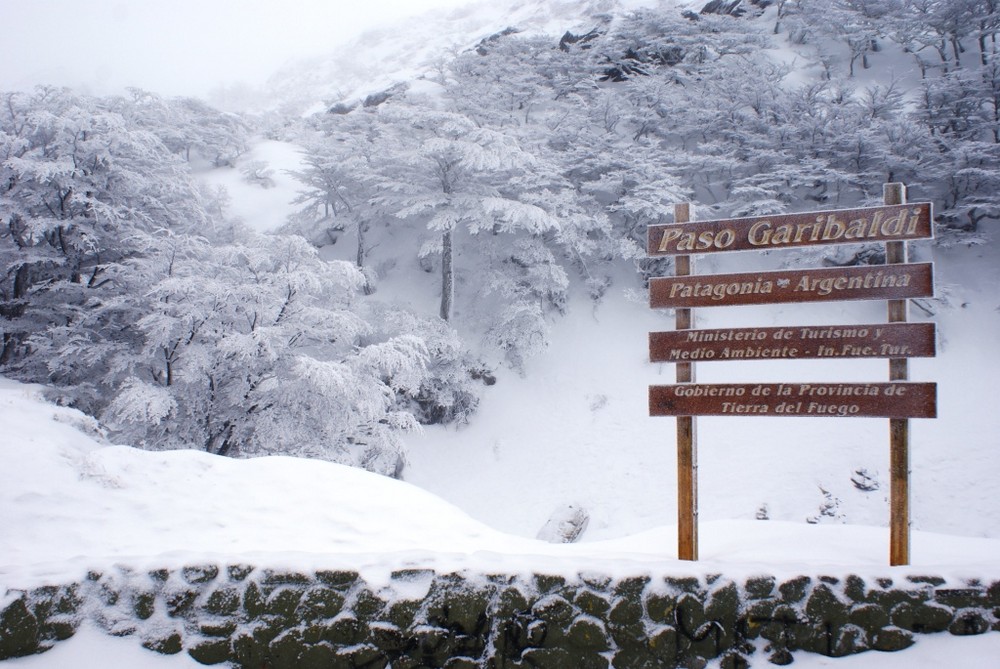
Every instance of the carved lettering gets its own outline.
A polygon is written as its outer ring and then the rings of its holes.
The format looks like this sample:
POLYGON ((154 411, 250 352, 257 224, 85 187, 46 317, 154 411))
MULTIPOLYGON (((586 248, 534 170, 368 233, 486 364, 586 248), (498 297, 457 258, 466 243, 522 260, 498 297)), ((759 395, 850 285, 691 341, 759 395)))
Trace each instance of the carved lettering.
POLYGON ((720 416, 749 415, 926 418, 936 417, 936 383, 889 382, 885 383, 706 384, 680 384, 649 387, 650 416, 678 416, 711 415, 720 416))
POLYGON ((767 248, 777 249, 809 245, 853 243, 881 241, 903 241, 933 237, 931 203, 917 203, 848 210, 780 215, 761 217, 655 225, 648 228, 647 250, 650 256, 749 250, 767 248))
POLYGON ((899 299, 915 297, 929 297, 933 295, 933 269, 930 263, 887 265, 878 268, 862 267, 846 267, 700 276, 657 277, 650 280, 650 306, 654 308, 669 307, 688 308, 692 307, 787 303, 836 300, 899 299))

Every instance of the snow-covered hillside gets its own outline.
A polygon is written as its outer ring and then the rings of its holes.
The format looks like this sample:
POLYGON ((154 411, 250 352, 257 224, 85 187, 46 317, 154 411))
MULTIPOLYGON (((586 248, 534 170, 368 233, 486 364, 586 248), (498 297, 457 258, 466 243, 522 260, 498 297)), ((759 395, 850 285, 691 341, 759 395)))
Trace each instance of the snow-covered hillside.
POLYGON ((267 105, 301 113, 315 112, 338 102, 352 104, 396 84, 424 78, 434 79, 445 59, 473 48, 482 40, 510 28, 524 35, 561 35, 567 31, 583 34, 606 25, 623 12, 650 6, 676 7, 678 11, 701 6, 700 0, 516 0, 508 2, 481 0, 456 8, 431 11, 414 20, 400 22, 370 31, 322 56, 292 63, 273 75, 266 86, 267 105))
MULTIPOLYGON (((551 515, 575 503, 591 516, 582 541, 614 539, 675 522, 676 513, 674 420, 648 417, 647 386, 674 382, 674 365, 648 363, 648 332, 673 329, 672 313, 650 309, 636 278, 623 273, 599 305, 577 294, 565 315, 550 317, 551 341, 547 351, 529 360, 523 375, 499 365, 497 384, 486 389, 478 412, 467 426, 431 426, 407 438, 408 463, 403 479, 436 494, 487 525, 513 535, 533 539, 551 515)), ((936 248, 926 243, 913 246, 911 260, 934 261, 937 297, 910 307, 911 321, 937 323, 938 357, 910 361, 910 379, 938 383, 939 418, 911 420, 912 520, 915 530, 1000 539, 1000 512, 991 501, 1000 495, 1000 467, 994 455, 1000 430, 1000 415, 989 408, 1000 360, 995 334, 1000 331, 1000 239, 983 245, 936 248)), ((881 526, 888 525, 888 420, 853 418, 702 418, 698 420, 700 509, 702 520, 771 518, 778 521, 881 526)), ((704 382, 887 381, 885 360, 795 361, 697 364, 698 379, 704 382)), ((698 327, 873 323, 886 321, 883 302, 836 303, 697 309, 698 327)), ((433 290, 418 289, 410 266, 382 265, 374 299, 433 313, 433 290)), ((229 188, 234 202, 253 202, 255 197, 293 198, 295 185, 286 183, 265 191, 238 178, 238 170, 225 169, 206 177, 229 188)), ((696 259, 696 272, 747 271, 783 261, 780 253, 766 256, 751 252, 696 259)), ((279 169, 292 169, 296 148, 268 141, 245 160, 266 156, 279 169)), ((282 217, 271 207, 244 207, 242 217, 255 229, 271 229, 282 217)), ((373 254, 374 262, 398 254, 385 246, 373 254)))

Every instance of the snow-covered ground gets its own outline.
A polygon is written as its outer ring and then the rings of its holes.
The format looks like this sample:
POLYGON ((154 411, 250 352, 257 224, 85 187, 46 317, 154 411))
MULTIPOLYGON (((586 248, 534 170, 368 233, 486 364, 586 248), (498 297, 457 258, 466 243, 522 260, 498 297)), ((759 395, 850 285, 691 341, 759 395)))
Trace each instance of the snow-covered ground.
POLYGON ((224 188, 229 198, 229 215, 260 232, 273 230, 283 224, 291 209, 290 203, 296 194, 299 184, 289 172, 302 169, 302 148, 289 143, 264 139, 255 143, 250 150, 238 160, 236 167, 225 167, 208 170, 197 175, 211 189, 224 188), (265 163, 270 173, 270 182, 266 184, 248 182, 243 176, 243 168, 253 162, 265 163))
MULTIPOLYGON (((999 263, 992 246, 935 250, 941 301, 931 304, 937 315, 911 314, 940 324, 939 357, 911 363, 911 379, 939 383, 939 419, 912 421, 914 521, 912 567, 887 567, 887 431, 881 419, 700 419, 701 561, 675 562, 673 421, 646 416, 646 385, 671 381, 673 367, 646 362, 646 332, 671 326, 668 315, 651 311, 620 282, 599 306, 576 300, 565 318, 553 321, 552 346, 529 364, 525 377, 503 368, 470 426, 428 429, 411 440, 406 482, 328 463, 280 457, 238 461, 197 452, 151 452, 105 443, 93 421, 75 411, 45 403, 39 388, 0 380, 0 506, 6 513, 0 537, 0 590, 76 579, 88 569, 117 564, 178 566, 192 560, 240 558, 301 569, 346 566, 377 580, 398 566, 425 565, 446 569, 540 571, 575 574, 584 566, 620 575, 675 565, 679 573, 725 572, 735 578, 764 570, 777 575, 849 571, 873 576, 932 571, 958 583, 969 577, 996 579, 1000 548, 996 448, 1000 424, 990 390, 997 365, 999 263), (553 545, 533 538, 553 511, 575 502, 590 512, 591 523, 577 544, 553 545), (849 476, 862 467, 882 486, 872 493, 854 489, 849 476), (820 514, 821 486, 839 503, 830 515, 820 514), (770 520, 754 519, 766 507, 770 520)), ((871 653, 836 660, 799 653, 796 666, 865 669, 872 667, 985 666, 1000 654, 1000 634, 976 638, 920 637, 915 647, 895 655, 871 653)), ((3 663, 12 667, 195 667, 188 656, 164 658, 141 648, 136 639, 115 639, 85 627, 76 637, 45 654, 3 663)), ((698 367, 701 380, 884 380, 884 361, 836 364, 768 363, 698 367)), ((798 308, 700 310, 700 324, 707 326, 811 322, 864 322, 882 319, 881 306, 854 304, 814 311, 798 308)), ((378 294, 390 296, 394 274, 389 271, 378 294)), ((262 216, 248 224, 267 227, 262 216)))
MULTIPOLYGON (((669 523, 629 537, 572 544, 552 544, 499 532, 470 518, 460 509, 415 486, 339 465, 281 457, 234 460, 192 451, 150 452, 104 443, 91 420, 77 412, 43 402, 39 388, 2 380, 0 384, 0 420, 5 428, 0 450, 0 508, 5 509, 4 532, 0 534, 0 590, 66 582, 90 570, 123 563, 139 568, 183 565, 193 560, 242 558, 256 563, 307 570, 322 567, 351 567, 375 582, 400 566, 429 566, 448 569, 531 571, 574 574, 589 568, 620 576, 675 564, 678 573, 724 572, 736 578, 765 570, 777 574, 854 572, 875 575, 933 571, 957 582, 971 576, 994 578, 1000 540, 914 532, 914 566, 900 569, 885 566, 885 528, 748 520, 719 520, 702 523, 702 560, 697 563, 674 562, 674 532, 669 523)), ((195 667, 187 656, 165 658, 140 648, 136 639, 113 639, 86 627, 75 638, 42 655, 5 662, 10 667, 195 667)), ((959 666, 975 667, 1000 652, 1000 634, 978 638, 920 638, 913 648, 897 656, 869 655, 837 660, 802 655, 800 666, 863 669, 875 666, 938 667, 945 659, 966 658, 959 666)), ((486 467, 476 478, 487 483, 495 475, 486 467)), ((545 498, 544 491, 522 490, 522 494, 545 498)))

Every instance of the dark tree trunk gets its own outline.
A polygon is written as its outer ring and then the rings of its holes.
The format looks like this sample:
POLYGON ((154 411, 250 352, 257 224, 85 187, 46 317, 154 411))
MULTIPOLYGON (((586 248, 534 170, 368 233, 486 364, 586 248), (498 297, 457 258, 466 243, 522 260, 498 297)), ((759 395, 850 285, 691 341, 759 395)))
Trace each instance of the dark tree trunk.
POLYGON ((442 289, 440 313, 440 317, 446 321, 450 320, 453 303, 454 291, 453 244, 452 231, 449 230, 442 233, 442 289))

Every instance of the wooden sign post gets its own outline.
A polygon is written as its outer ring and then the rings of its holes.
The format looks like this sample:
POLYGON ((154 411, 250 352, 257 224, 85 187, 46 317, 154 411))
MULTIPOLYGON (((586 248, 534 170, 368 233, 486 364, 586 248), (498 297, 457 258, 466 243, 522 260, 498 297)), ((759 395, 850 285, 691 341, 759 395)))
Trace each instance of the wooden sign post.
MULTIPOLYGON (((678 559, 694 561, 698 559, 697 454, 696 421, 693 415, 677 416, 678 539, 678 559)), ((691 308, 680 307, 675 310, 675 329, 681 332, 694 328, 694 316, 691 308)), ((676 369, 676 383, 693 383, 695 379, 694 362, 678 362, 676 369)), ((677 255, 675 259, 675 275, 679 277, 689 276, 692 272, 691 259, 689 255, 677 255)), ((688 203, 675 205, 675 224, 690 222, 690 208, 688 203)))
MULTIPOLYGON (((890 566, 909 565, 910 542, 909 483, 909 422, 907 417, 889 418, 890 444, 890 566)), ((905 243, 900 241, 888 241, 886 245, 886 265, 904 265, 907 261, 907 251, 905 243)), ((905 186, 900 183, 890 183, 883 186, 883 200, 886 205, 903 205, 906 201, 905 186)), ((889 323, 903 323, 907 321, 907 301, 903 299, 890 299, 887 305, 887 315, 889 323)), ((889 358, 889 381, 908 381, 908 360, 906 356, 889 358)))
POLYGON ((695 417, 699 415, 725 416, 888 417, 890 422, 890 565, 909 564, 909 523, 908 448, 909 418, 935 418, 937 410, 936 383, 908 383, 908 358, 935 356, 935 325, 907 323, 907 299, 933 296, 933 267, 930 263, 907 264, 906 241, 933 237, 930 203, 907 204, 902 184, 886 184, 882 207, 697 222, 691 222, 689 204, 675 206, 675 223, 648 227, 647 251, 650 256, 675 255, 675 276, 650 279, 650 307, 676 309, 675 331, 650 333, 650 360, 676 363, 676 384, 649 387, 649 415, 677 418, 678 512, 678 558, 689 561, 698 559, 697 502, 697 450, 695 417), (695 329, 693 308, 704 307, 832 301, 888 300, 887 324, 695 329), (694 362, 823 359, 888 358, 890 382, 695 384, 694 362), (694 276, 690 254, 793 248, 810 245, 885 242, 887 264, 879 265, 694 276))

